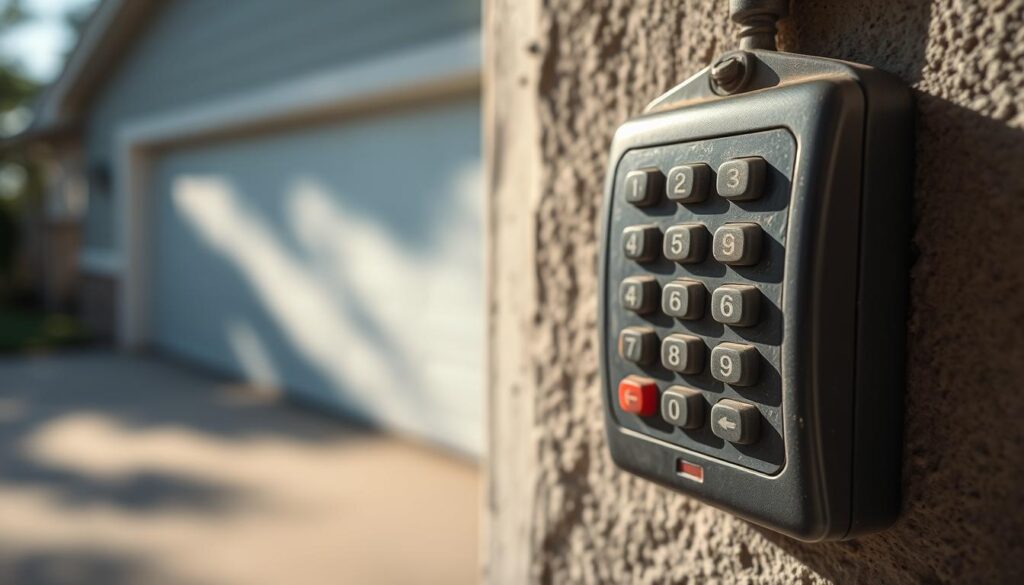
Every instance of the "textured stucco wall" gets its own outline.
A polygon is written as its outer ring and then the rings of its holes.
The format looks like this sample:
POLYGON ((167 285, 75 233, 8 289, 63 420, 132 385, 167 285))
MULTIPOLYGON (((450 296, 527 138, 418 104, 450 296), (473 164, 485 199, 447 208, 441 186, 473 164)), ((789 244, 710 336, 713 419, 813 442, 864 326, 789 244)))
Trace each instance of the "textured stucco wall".
POLYGON ((734 44, 725 0, 567 0, 535 3, 536 18, 511 2, 493 0, 487 20, 492 44, 490 146, 492 202, 492 459, 490 464, 488 577, 491 582, 592 583, 738 582, 867 583, 1008 583, 1024 581, 1024 391, 1024 84, 1024 1, 798 1, 781 37, 783 49, 867 63, 898 74, 915 88, 918 108, 914 240, 916 255, 911 284, 903 517, 891 531, 853 541, 811 545, 795 542, 620 472, 609 460, 602 425, 596 355, 596 224, 609 143, 617 125, 734 44), (536 158, 525 163, 521 141, 535 139, 536 158), (508 176, 517 167, 536 182, 508 176))

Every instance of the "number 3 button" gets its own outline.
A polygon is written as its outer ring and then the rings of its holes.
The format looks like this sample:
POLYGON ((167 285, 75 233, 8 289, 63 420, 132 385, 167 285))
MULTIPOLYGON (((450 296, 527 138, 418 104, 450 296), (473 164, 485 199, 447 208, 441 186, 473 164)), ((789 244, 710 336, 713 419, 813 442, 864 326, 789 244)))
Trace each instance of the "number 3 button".
POLYGON ((765 160, 759 157, 747 157, 730 160, 724 163, 718 168, 716 188, 721 197, 734 201, 746 201, 761 198, 765 172, 765 160))

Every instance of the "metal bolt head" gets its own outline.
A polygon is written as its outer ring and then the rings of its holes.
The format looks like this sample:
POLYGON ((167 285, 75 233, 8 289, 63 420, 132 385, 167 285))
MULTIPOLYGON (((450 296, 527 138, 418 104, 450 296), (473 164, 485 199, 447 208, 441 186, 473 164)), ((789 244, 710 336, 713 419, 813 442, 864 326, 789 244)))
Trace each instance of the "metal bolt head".
POLYGON ((710 81, 713 90, 720 95, 736 93, 745 87, 750 79, 754 63, 751 59, 749 54, 744 51, 735 51, 722 55, 710 68, 710 81))

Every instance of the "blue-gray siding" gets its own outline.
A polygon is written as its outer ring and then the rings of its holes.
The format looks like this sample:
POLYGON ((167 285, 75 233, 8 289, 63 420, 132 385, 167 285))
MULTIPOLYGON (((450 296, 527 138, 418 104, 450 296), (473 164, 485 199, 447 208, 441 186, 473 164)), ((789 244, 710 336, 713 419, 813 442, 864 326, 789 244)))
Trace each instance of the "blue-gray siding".
MULTIPOLYGON (((174 0, 161 9, 121 61, 90 104, 85 118, 87 155, 91 166, 112 164, 112 141, 117 125, 154 113, 172 110, 351 63, 426 43, 480 27, 480 1, 474 0, 174 0)), ((85 236, 86 246, 102 248, 113 245, 115 220, 110 194, 92 189, 85 236)))

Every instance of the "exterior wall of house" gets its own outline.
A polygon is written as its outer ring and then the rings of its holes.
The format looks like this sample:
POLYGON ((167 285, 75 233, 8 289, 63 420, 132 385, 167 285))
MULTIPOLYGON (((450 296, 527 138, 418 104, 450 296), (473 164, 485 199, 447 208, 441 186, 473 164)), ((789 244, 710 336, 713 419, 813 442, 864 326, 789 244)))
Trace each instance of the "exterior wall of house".
POLYGON ((125 123, 221 97, 329 69, 438 40, 480 26, 480 4, 472 0, 443 0, 428 2, 413 0, 288 0, 249 0, 239 3, 216 0, 179 0, 165 4, 92 101, 85 116, 87 165, 91 175, 89 209, 85 223, 84 246, 98 250, 115 246, 117 224, 109 177, 113 177, 113 142, 117 128, 125 123))
POLYGON ((1019 535, 1024 531, 1024 427, 1016 423, 1024 416, 1023 306, 1024 266, 1024 1, 870 0, 835 2, 797 0, 782 36, 782 49, 866 63, 896 73, 915 88, 917 109, 914 265, 912 269, 904 459, 904 513, 892 530, 853 541, 810 545, 782 537, 617 470, 607 453, 598 383, 596 295, 597 219, 610 140, 616 127, 651 100, 735 45, 726 3, 719 0, 570 0, 552 4, 531 0, 490 0, 485 27, 491 41, 486 63, 493 73, 486 86, 491 224, 491 434, 488 499, 488 577, 491 583, 1013 583, 1024 578, 1019 535))

